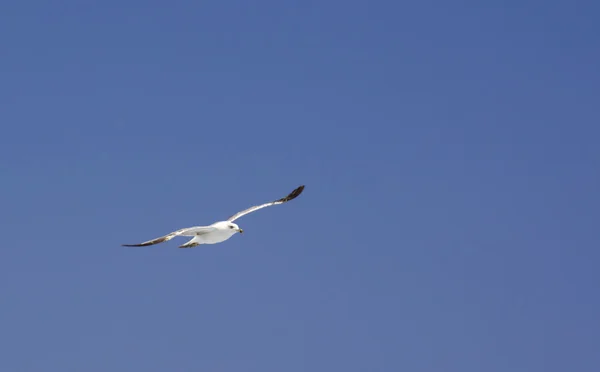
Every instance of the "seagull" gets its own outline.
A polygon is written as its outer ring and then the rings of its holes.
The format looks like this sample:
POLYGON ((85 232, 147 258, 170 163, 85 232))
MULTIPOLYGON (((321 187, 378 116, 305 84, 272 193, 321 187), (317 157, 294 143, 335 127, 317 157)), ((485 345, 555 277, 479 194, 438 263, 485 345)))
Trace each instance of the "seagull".
POLYGON ((178 248, 190 248, 195 247, 201 244, 215 244, 227 240, 237 233, 243 233, 243 229, 232 222, 245 215, 263 208, 271 206, 285 203, 298 197, 303 191, 305 186, 301 185, 295 189, 288 195, 280 199, 262 204, 253 206, 249 208, 236 213, 224 221, 219 221, 207 226, 199 226, 183 228, 160 237, 138 244, 122 244, 122 246, 131 247, 139 247, 148 246, 168 241, 179 236, 192 236, 193 238, 178 248))

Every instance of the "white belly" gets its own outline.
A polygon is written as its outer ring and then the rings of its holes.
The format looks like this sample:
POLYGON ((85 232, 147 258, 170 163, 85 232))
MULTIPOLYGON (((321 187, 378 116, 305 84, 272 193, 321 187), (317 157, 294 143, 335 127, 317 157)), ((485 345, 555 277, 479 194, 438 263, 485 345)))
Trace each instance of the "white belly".
POLYGON ((219 230, 213 231, 207 234, 205 234, 195 237, 198 242, 202 244, 214 244, 222 242, 228 239, 236 233, 236 231, 219 230))

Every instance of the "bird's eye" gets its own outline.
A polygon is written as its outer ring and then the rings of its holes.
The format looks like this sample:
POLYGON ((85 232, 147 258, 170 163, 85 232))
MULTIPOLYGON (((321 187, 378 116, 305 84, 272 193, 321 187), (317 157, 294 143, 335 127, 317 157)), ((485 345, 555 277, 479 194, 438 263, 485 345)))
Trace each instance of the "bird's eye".
POLYGON ((235 227, 231 226, 230 225, 230 229, 233 229, 235 227))

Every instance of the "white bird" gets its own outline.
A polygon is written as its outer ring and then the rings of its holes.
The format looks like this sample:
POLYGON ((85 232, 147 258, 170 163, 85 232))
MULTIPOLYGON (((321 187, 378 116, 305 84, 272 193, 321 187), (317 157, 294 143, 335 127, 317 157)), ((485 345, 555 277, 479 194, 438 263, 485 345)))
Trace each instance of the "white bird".
POLYGON ((133 247, 148 246, 168 241, 178 236, 192 236, 193 238, 178 248, 191 248, 201 244, 213 244, 222 242, 228 239, 236 233, 243 233, 243 229, 233 222, 237 219, 245 215, 260 209, 270 206, 285 203, 295 198, 301 194, 304 188, 304 184, 295 189, 287 196, 277 200, 248 208, 233 215, 225 221, 219 221, 207 226, 199 226, 184 228, 170 233, 164 236, 138 244, 122 244, 122 246, 133 247))

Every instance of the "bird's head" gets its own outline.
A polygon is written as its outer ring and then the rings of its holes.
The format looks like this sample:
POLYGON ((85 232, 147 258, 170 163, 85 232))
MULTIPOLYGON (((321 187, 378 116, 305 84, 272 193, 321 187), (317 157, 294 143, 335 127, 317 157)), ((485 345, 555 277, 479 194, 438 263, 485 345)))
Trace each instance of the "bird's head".
POLYGON ((240 233, 243 233, 243 229, 242 229, 236 224, 232 222, 226 222, 224 227, 232 231, 236 231, 240 233))

